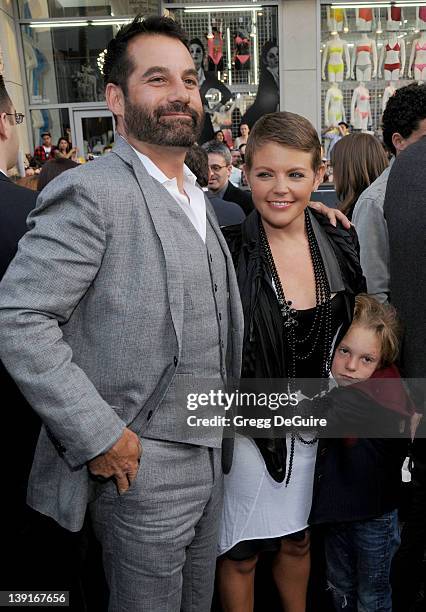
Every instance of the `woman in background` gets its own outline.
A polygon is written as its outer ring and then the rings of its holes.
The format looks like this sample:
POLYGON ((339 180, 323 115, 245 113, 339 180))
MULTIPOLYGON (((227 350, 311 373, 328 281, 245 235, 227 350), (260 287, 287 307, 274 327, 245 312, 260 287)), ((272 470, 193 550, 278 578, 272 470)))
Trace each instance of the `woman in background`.
POLYGON ((62 137, 58 140, 56 156, 74 160, 77 154, 77 149, 72 147, 70 143, 66 137, 62 137))
POLYGON ((337 195, 340 201, 339 209, 351 220, 354 207, 360 195, 370 184, 376 180, 389 164, 387 157, 381 144, 375 136, 364 133, 352 133, 339 140, 334 146, 331 153, 331 163, 333 170, 333 179, 337 195))
POLYGON ((235 139, 234 143, 234 147, 237 148, 244 144, 247 144, 247 142, 250 130, 248 125, 244 123, 241 123, 240 128, 240 136, 235 139))

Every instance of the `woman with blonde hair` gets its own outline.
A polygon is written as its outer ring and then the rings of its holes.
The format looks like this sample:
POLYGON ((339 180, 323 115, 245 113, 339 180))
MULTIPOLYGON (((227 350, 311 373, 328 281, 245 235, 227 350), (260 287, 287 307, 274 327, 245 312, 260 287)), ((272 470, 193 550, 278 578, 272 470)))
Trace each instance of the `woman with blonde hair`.
POLYGON ((353 210, 360 195, 370 184, 374 182, 385 169, 389 163, 383 147, 377 138, 371 134, 361 133, 353 133, 346 136, 337 142, 331 151, 331 161, 336 192, 340 202, 339 209, 351 220, 353 210))

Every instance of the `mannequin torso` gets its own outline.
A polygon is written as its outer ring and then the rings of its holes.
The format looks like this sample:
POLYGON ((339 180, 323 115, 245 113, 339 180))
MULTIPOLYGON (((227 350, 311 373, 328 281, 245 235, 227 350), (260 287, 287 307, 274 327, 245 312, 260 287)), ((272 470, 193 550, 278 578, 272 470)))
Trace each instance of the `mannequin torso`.
POLYGON ((355 88, 352 99, 351 108, 351 122, 355 129, 366 131, 371 118, 370 95, 364 83, 361 82, 358 87, 355 88))
POLYGON ((422 32, 419 38, 413 41, 412 49, 409 64, 408 76, 412 76, 412 68, 414 72, 414 78, 418 81, 422 81, 426 80, 426 32, 422 32))
POLYGON ((343 101, 343 95, 340 89, 337 84, 333 84, 329 89, 326 95, 325 106, 325 122, 328 127, 337 126, 340 121, 345 121, 345 113, 343 101))

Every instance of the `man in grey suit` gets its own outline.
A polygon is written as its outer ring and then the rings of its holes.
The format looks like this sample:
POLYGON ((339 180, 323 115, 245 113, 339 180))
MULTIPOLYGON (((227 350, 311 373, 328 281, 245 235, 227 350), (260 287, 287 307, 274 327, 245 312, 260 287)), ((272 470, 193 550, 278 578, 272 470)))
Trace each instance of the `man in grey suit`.
MULTIPOLYGON (((115 116, 119 137, 111 154, 66 173, 49 184, 39 197, 36 210, 29 216, 29 229, 0 287, 0 356, 30 404, 42 418, 43 425, 30 477, 28 504, 72 531, 80 530, 88 506, 103 549, 104 566, 110 590, 109 610, 116 612, 209 611, 212 593, 222 484, 220 452, 223 431, 220 427, 186 427, 187 411, 180 392, 191 391, 201 377, 209 380, 216 389, 225 389, 230 379, 239 376, 242 328, 242 314, 232 261, 212 210, 184 162, 185 152, 196 140, 203 119, 197 76, 184 34, 174 20, 154 17, 125 26, 108 46, 104 68, 107 104, 115 116)), ((212 407, 210 415, 222 415, 221 409, 212 407)))

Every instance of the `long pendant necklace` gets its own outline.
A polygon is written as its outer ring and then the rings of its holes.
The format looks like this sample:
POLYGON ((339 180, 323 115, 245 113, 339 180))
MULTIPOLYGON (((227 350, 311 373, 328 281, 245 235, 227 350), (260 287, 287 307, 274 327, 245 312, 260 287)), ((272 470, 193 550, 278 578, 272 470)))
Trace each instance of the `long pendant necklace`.
MULTIPOLYGON (((305 225, 313 268, 315 281, 316 304, 313 321, 309 329, 302 333, 296 333, 298 326, 297 312, 293 307, 292 302, 286 299, 281 281, 275 264, 270 246, 262 223, 259 219, 259 228, 261 242, 275 288, 282 318, 285 334, 284 339, 286 344, 289 361, 287 365, 287 374, 290 390, 296 390, 296 362, 307 360, 316 352, 320 355, 320 377, 325 379, 329 376, 331 341, 331 297, 329 284, 321 254, 317 243, 308 211, 305 209, 305 225)), ((307 440, 302 437, 298 431, 294 430, 291 435, 290 451, 285 486, 289 483, 292 471, 296 436, 303 444, 312 445, 317 442, 317 437, 307 440)))

